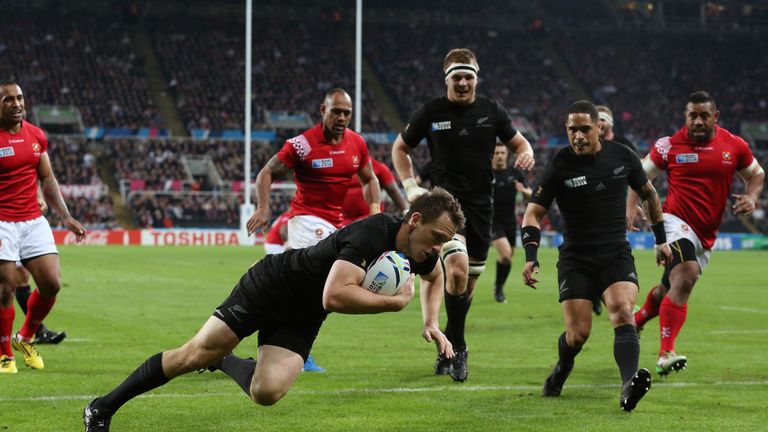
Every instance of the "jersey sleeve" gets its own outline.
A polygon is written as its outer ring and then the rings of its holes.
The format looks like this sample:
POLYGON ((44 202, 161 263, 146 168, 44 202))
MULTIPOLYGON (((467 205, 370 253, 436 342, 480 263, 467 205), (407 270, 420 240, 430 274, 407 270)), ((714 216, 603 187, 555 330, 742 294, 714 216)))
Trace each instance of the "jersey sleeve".
POLYGON ((401 137, 408 146, 414 148, 427 136, 428 130, 428 123, 426 105, 425 103, 412 113, 412 114, 408 122, 401 133, 401 137))
POLYGON ((754 159, 754 156, 750 148, 748 143, 740 137, 734 136, 734 149, 736 153, 737 164, 736 169, 739 170, 745 169, 751 165, 754 159))
POLYGON ((49 142, 45 132, 40 129, 39 132, 39 136, 38 136, 41 146, 41 154, 46 153, 47 153, 47 151, 49 146, 49 142))
POLYGON ((668 165, 667 160, 668 154, 671 148, 671 140, 669 136, 661 138, 652 146, 648 155, 650 159, 654 164, 658 168, 662 170, 666 170, 668 165))
POLYGON ((299 135, 286 141, 276 155, 280 161, 290 168, 295 168, 300 162, 302 157, 306 157, 309 153, 311 149, 309 142, 304 135, 299 135))
POLYGON ((512 125, 512 121, 506 109, 500 104, 496 101, 496 106, 498 119, 497 130, 497 136, 502 143, 506 143, 510 141, 518 132, 512 125))
POLYGON ((649 181, 646 173, 643 168, 642 163, 635 153, 629 147, 621 146, 621 147, 625 154, 624 159, 628 161, 630 170, 628 178, 627 177, 628 185, 634 190, 638 190, 649 181))
POLYGON ((387 165, 374 159, 371 159, 373 166, 374 173, 379 181, 380 185, 385 185, 393 183, 396 181, 392 173, 387 166, 387 165))
POLYGON ((558 185, 555 164, 558 158, 556 156, 547 167, 538 184, 534 189, 531 198, 529 202, 537 204, 549 209, 555 197, 558 185))

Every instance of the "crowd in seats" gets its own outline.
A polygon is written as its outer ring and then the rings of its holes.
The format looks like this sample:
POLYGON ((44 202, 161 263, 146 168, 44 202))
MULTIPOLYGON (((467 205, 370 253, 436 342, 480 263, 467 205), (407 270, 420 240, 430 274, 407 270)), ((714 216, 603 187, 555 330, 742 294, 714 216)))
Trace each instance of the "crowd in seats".
POLYGON ((132 212, 134 219, 134 224, 139 228, 207 227, 228 228, 239 228, 239 211, 240 197, 230 193, 193 193, 179 194, 163 192, 156 192, 149 194, 140 193, 129 196, 128 205, 132 212))
POLYGON ((16 79, 22 86, 29 109, 37 105, 74 105, 80 109, 84 126, 124 127, 133 128, 162 126, 155 108, 142 62, 136 53, 127 26, 114 19, 98 19, 78 13, 59 13, 26 11, 13 14, 13 19, 4 20, 0 52, 4 60, 0 64, 0 77, 16 79))
MULTIPOLYGON (((327 90, 336 87, 343 87, 354 97, 354 27, 340 15, 323 13, 314 15, 311 7, 299 16, 280 14, 259 14, 254 21, 253 58, 253 128, 258 129, 270 128, 263 112, 270 110, 292 113, 307 112, 315 123, 320 121, 319 107, 327 90)), ((244 117, 244 49, 243 36, 244 24, 241 18, 224 16, 217 18, 187 17, 183 20, 159 21, 151 25, 153 43, 163 67, 170 79, 180 114, 188 129, 242 129, 244 117)), ((391 130, 375 103, 371 92, 366 89, 362 96, 363 130, 378 132, 391 130)))

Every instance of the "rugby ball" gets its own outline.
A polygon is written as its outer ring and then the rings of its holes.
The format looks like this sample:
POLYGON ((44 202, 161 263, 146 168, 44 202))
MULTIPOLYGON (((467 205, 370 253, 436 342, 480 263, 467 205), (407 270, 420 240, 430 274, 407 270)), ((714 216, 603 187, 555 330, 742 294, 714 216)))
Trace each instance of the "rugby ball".
POLYGON ((363 288, 375 293, 383 295, 392 296, 396 294, 406 282, 410 274, 410 265, 409 261, 402 253, 395 251, 387 251, 380 255, 368 268, 362 284, 363 288))

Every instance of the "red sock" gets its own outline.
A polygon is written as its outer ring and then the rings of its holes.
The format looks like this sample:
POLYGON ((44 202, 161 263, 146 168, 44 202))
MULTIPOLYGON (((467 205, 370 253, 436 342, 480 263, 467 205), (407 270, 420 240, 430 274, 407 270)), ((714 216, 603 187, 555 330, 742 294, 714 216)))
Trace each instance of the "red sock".
POLYGON ((634 314, 634 319, 636 327, 642 327, 648 321, 654 318, 659 315, 659 304, 654 300, 653 296, 655 288, 650 290, 646 298, 645 302, 640 310, 634 314))
POLYGON ((660 305, 659 311, 661 338, 661 342, 660 355, 667 351, 674 351, 674 346, 675 340, 681 329, 686 319, 687 313, 687 304, 682 305, 678 305, 672 302, 666 295, 660 305))
POLYGON ((28 309, 25 321, 22 327, 19 331, 19 336, 27 340, 32 340, 40 324, 52 309, 57 297, 47 298, 40 295, 39 290, 36 290, 31 293, 27 303, 28 309))
POLYGON ((13 304, 8 307, 4 307, 0 306, 0 355, 6 355, 10 358, 14 357, 13 353, 11 349, 10 341, 15 315, 15 310, 13 304))

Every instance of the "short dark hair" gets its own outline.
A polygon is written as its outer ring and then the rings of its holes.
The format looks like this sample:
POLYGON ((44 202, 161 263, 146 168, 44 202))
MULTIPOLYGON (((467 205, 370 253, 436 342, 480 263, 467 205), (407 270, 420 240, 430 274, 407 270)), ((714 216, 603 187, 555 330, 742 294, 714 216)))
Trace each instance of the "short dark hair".
POLYGON ((431 190, 417 197, 411 204, 410 208, 405 217, 407 220, 415 212, 419 212, 422 216, 422 223, 430 223, 441 217, 446 212, 458 231, 463 228, 466 220, 458 200, 446 190, 440 187, 433 187, 431 190))
POLYGON ((701 90, 694 92, 690 94, 688 98, 687 103, 698 104, 710 102, 713 108, 716 112, 716 103, 714 99, 708 92, 701 90))
POLYGON ((570 105, 567 112, 568 114, 583 113, 589 114, 593 122, 597 123, 599 116, 597 110, 595 106, 592 102, 585 100, 578 100, 570 105))
POLYGON ((16 85, 20 87, 20 86, 16 80, 8 79, 9 80, 4 80, 0 81, 0 87, 2 87, 12 85, 16 85))
POLYGON ((479 72, 479 65, 475 53, 471 49, 465 48, 457 48, 453 49, 447 53, 444 59, 443 67, 443 71, 445 71, 451 63, 457 63, 474 64, 479 72))
POLYGON ((341 93, 346 95, 348 92, 342 88, 332 88, 326 92, 325 96, 323 100, 327 100, 333 96, 334 94, 341 93))

